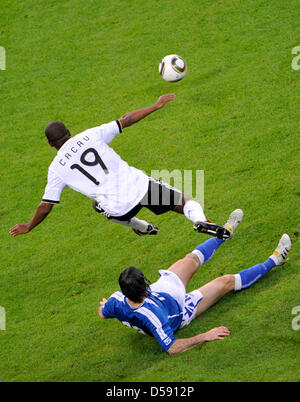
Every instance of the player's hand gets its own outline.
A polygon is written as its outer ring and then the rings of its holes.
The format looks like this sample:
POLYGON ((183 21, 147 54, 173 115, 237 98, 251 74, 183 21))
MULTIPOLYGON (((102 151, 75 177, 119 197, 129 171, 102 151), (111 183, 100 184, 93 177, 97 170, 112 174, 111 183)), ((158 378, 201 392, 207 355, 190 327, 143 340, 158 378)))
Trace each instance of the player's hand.
POLYGON ((103 298, 101 302, 100 300, 100 304, 98 310, 98 314, 101 318, 105 318, 103 314, 102 313, 102 308, 105 304, 107 301, 107 299, 103 298))
POLYGON ((176 95, 173 93, 169 94, 166 94, 159 97, 156 103, 156 105, 159 109, 163 107, 166 103, 175 99, 176 95))
POLYGON ((11 228, 9 233, 14 237, 21 234, 25 234, 29 232, 30 231, 28 225, 29 224, 23 223, 19 224, 18 224, 11 228))
POLYGON ((103 298, 101 302, 100 300, 100 305, 102 308, 107 301, 107 299, 103 298))
POLYGON ((223 340, 225 336, 229 336, 230 334, 230 332, 226 327, 222 326, 213 329, 207 332, 206 333, 206 340, 208 341, 219 340, 223 340))

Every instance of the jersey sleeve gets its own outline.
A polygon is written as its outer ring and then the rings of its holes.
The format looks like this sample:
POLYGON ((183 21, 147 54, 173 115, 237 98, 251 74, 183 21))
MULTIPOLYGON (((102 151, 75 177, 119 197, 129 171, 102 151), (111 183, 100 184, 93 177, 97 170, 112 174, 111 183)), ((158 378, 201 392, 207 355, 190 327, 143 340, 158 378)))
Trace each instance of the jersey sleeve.
POLYGON ((97 127, 96 126, 93 130, 97 138, 102 141, 108 144, 114 139, 116 135, 120 134, 122 132, 122 128, 120 123, 119 120, 116 120, 106 124, 102 124, 101 126, 97 127))
POLYGON ((110 297, 107 301, 102 308, 101 312, 105 317, 106 318, 114 318, 116 317, 114 311, 114 307, 115 301, 113 297, 110 297))
POLYGON ((66 185, 50 168, 48 172, 47 184, 41 201, 57 204, 60 202, 60 198, 62 190, 63 190, 66 185))
POLYGON ((174 333, 169 324, 165 323, 161 323, 160 320, 154 319, 150 318, 149 316, 150 319, 146 321, 147 322, 145 324, 147 328, 153 335, 157 340, 162 349, 167 352, 173 343, 175 342, 176 338, 174 335, 174 333))

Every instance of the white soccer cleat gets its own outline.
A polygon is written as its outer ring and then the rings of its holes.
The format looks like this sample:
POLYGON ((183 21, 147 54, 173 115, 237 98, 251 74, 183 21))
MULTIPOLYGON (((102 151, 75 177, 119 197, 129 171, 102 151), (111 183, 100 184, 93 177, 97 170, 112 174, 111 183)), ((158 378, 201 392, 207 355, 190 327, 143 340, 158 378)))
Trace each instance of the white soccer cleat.
POLYGON ((224 226, 230 233, 230 235, 229 239, 231 239, 234 235, 237 228, 239 226, 243 219, 244 214, 242 210, 240 209, 235 209, 230 215, 227 221, 224 226))
POLYGON ((279 242, 277 247, 273 253, 273 254, 276 258, 277 265, 282 265, 286 263, 288 259, 288 253, 290 250, 292 246, 291 240, 288 234, 283 234, 279 242))

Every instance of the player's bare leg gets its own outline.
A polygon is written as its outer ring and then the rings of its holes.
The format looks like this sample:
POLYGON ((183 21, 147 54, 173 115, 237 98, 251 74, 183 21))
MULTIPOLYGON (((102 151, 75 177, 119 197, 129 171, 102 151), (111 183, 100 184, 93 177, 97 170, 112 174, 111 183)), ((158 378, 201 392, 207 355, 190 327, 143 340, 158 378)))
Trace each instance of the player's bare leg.
POLYGON ((178 213, 183 214, 190 220, 194 223, 194 230, 199 233, 203 233, 225 240, 230 238, 230 232, 224 227, 217 224, 213 223, 207 219, 201 206, 198 202, 194 200, 190 197, 182 193, 181 203, 177 205, 174 211, 178 213))
POLYGON ((199 303, 197 307, 196 317, 203 313, 205 311, 217 302, 228 293, 234 290, 235 282, 234 275, 225 275, 215 279, 203 286, 198 289, 203 295, 203 299, 199 303))
POLYGON ((188 284, 193 275, 196 273, 201 264, 197 256, 192 253, 188 253, 183 259, 179 260, 170 267, 169 266, 168 270, 173 272, 180 278, 186 288, 188 284))

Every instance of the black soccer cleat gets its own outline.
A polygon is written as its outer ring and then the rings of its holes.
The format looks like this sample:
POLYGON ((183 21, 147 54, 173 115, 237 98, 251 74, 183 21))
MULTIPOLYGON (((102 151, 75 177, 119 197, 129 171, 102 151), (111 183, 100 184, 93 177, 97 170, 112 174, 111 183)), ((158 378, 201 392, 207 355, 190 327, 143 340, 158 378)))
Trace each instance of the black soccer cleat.
POLYGON ((206 234, 211 236, 216 237, 219 239, 225 240, 230 238, 231 234, 229 230, 228 230, 222 226, 213 223, 207 222, 196 222, 194 225, 194 229, 196 232, 206 234))
POLYGON ((133 229, 133 230, 136 234, 140 236, 143 235, 157 235, 159 229, 158 228, 158 227, 152 224, 149 224, 146 232, 143 232, 137 229, 133 229))

